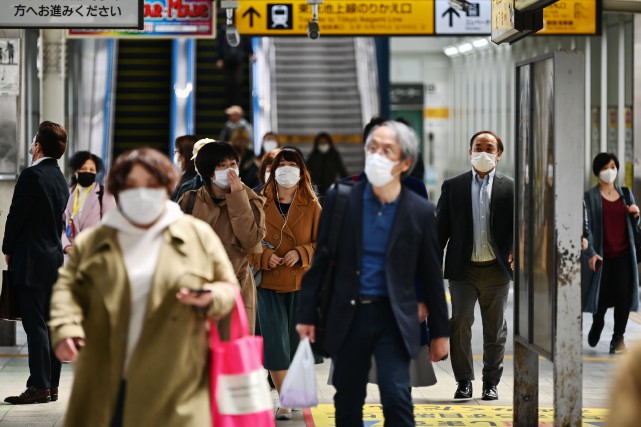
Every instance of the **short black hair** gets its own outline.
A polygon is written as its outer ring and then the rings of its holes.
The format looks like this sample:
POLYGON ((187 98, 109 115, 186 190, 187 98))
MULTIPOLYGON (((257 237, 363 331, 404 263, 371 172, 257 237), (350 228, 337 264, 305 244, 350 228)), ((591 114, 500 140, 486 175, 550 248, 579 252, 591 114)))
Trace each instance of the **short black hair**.
POLYGON ((483 130, 485 131, 480 131, 476 133, 471 137, 470 142, 470 150, 472 149, 474 142, 477 138, 479 136, 483 134, 488 134, 492 136, 496 139, 498 147, 497 147, 499 152, 504 152, 504 147, 503 143, 501 139, 497 134, 493 132, 488 130, 483 130))
POLYGON ((63 126, 49 121, 44 121, 39 125, 35 140, 41 147, 44 156, 56 159, 60 159, 64 153, 66 149, 68 135, 63 126))
POLYGON ((362 138, 362 144, 365 144, 369 136, 373 129, 379 126, 380 126, 387 121, 387 118, 386 118, 382 116, 375 116, 370 119, 370 120, 365 126, 363 131, 362 138))
POLYGON ((71 185, 75 185, 77 183, 77 179, 75 173, 84 165, 87 160, 91 160, 95 163, 97 174, 101 173, 104 169, 104 165, 102 159, 88 151, 78 151, 69 159, 68 166, 69 170, 72 172, 71 177, 71 185))
POLYGON ((603 152, 596 155, 593 161, 592 168, 594 175, 598 177, 600 172, 603 168, 605 166, 612 160, 614 161, 616 167, 618 171, 619 167, 619 161, 614 153, 607 153, 603 152))
POLYGON ((200 176, 206 180, 210 178, 218 165, 227 159, 233 159, 239 162, 240 158, 238 153, 229 142, 214 141, 206 144, 198 151, 195 161, 196 167, 200 176))

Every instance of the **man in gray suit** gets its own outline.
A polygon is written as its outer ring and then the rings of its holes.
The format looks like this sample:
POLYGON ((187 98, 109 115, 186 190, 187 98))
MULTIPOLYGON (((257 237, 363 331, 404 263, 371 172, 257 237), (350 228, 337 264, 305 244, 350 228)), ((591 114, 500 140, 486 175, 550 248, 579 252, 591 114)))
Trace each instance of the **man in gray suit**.
POLYGON ((469 154, 472 170, 445 181, 436 211, 438 232, 441 249, 447 247, 444 271, 444 278, 448 279, 452 305, 451 332, 451 358, 454 374, 458 384, 454 399, 472 398, 472 381, 474 377, 471 342, 471 328, 474 321, 474 306, 479 302, 483 326, 484 353, 483 358, 483 400, 498 400, 498 386, 503 370, 503 360, 508 326, 504 318, 513 266, 513 232, 514 180, 496 171, 496 167, 505 149, 499 136, 490 131, 481 131, 471 137, 469 154))

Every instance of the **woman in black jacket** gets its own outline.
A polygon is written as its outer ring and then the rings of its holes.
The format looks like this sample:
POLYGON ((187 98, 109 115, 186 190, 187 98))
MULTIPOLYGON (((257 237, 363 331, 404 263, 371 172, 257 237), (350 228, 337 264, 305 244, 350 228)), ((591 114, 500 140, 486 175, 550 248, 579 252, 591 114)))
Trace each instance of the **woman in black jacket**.
POLYGON ((348 175, 340 154, 334 145, 331 136, 325 132, 321 132, 315 136, 313 149, 308 157, 306 162, 314 184, 318 187, 318 192, 320 196, 324 196, 329 187, 338 179, 348 175))

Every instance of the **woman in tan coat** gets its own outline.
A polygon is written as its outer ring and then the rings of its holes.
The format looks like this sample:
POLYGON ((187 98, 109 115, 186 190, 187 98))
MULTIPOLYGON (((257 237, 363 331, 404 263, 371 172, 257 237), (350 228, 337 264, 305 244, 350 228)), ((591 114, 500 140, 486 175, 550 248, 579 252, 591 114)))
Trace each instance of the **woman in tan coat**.
POLYGON ((177 174, 168 158, 156 150, 143 148, 125 153, 116 159, 109 176, 109 191, 116 196, 119 207, 106 214, 101 225, 82 233, 75 241, 67 263, 59 272, 59 278, 53 289, 50 326, 56 355, 59 359, 75 362, 74 383, 64 426, 123 427, 192 427, 211 426, 208 356, 207 316, 217 318, 230 312, 238 286, 232 266, 219 239, 207 224, 183 214, 178 205, 168 200, 177 180, 177 174))
MULTIPOLYGON (((285 148, 276 155, 269 178, 262 192, 267 198, 265 209, 267 233, 262 254, 252 256, 252 262, 254 269, 263 269, 262 284, 258 291, 258 311, 260 328, 264 341, 264 365, 269 371, 278 392, 282 384, 299 341, 295 326, 295 312, 297 292, 300 288, 302 276, 309 267, 316 247, 318 223, 321 212, 321 208, 311 186, 311 180, 302 157, 296 149, 285 148)), ((291 419, 291 409, 288 408, 278 408, 276 419, 291 419)))
MULTIPOLYGON (((248 254, 262 252, 261 242, 265 235, 265 218, 263 210, 264 199, 242 183, 239 177, 238 167, 239 155, 229 143, 212 141, 201 147, 195 158, 196 168, 206 183, 201 187, 184 194, 179 202, 182 210, 208 223, 221 239, 241 287, 241 292, 250 326, 250 332, 254 333, 256 318, 256 289, 254 279, 249 267, 248 254)), ((229 330, 227 322, 221 322, 220 328, 223 338, 227 336, 229 330)))

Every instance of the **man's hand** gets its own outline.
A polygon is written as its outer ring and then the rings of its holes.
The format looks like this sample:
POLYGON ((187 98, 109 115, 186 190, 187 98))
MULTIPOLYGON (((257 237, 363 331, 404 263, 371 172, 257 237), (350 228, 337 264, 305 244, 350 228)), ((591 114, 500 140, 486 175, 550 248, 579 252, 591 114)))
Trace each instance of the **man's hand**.
POLYGON ((313 344, 315 341, 315 326, 313 325, 301 324, 297 324, 296 329, 299 334, 301 340, 308 337, 313 344))
POLYGON ((581 245, 582 251, 586 251, 588 248, 589 243, 587 239, 588 238, 582 237, 581 242, 582 242, 581 245))
POLYGON ((5 254, 5 261, 7 265, 8 266, 9 266, 11 262, 12 256, 11 254, 5 254))
POLYGON ((222 69, 224 66, 224 61, 221 59, 220 59, 216 61, 216 66, 218 69, 222 69))
POLYGON ((508 261, 512 270, 514 271, 515 267, 514 260, 514 256, 513 252, 510 252, 508 255, 508 261))
POLYGON ((589 267, 592 271, 596 272, 597 268, 596 263, 597 265, 597 261, 602 261, 603 259, 600 255, 596 254, 589 259, 588 264, 589 262, 589 267))
POLYGON ((420 323, 424 322, 427 318, 428 314, 428 311, 425 303, 419 301, 418 306, 418 317, 419 323, 420 323))
POLYGON ((227 178, 230 185, 231 192, 234 193, 238 192, 243 191, 243 185, 241 180, 239 176, 237 175, 235 171, 231 170, 229 170, 227 178))
POLYGON ((444 337, 442 338, 436 338, 432 339, 429 349, 430 354, 429 359, 432 362, 436 362, 446 360, 448 355, 449 349, 449 339, 444 337))
POLYGON ((295 264, 300 261, 300 255, 297 250, 293 249, 286 253, 283 259, 283 264, 284 264, 289 267, 294 267, 295 264))
POLYGON ((55 344, 54 349, 55 354, 58 359, 63 362, 67 361, 70 362, 74 362, 78 355, 80 350, 84 347, 85 343, 84 340, 78 337, 64 339, 55 344))

